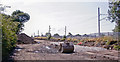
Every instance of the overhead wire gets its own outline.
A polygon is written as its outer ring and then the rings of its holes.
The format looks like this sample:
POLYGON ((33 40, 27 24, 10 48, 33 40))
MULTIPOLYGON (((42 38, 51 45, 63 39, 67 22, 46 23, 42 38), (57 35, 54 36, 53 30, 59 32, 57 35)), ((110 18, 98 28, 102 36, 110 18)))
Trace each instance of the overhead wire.
POLYGON ((81 21, 79 22, 83 24, 79 24, 84 26, 85 24, 89 25, 91 23, 88 23, 95 20, 92 20, 97 18, 97 16, 93 16, 95 17, 92 17, 88 19, 81 21), (87 22, 87 23, 86 24, 86 22, 87 22))

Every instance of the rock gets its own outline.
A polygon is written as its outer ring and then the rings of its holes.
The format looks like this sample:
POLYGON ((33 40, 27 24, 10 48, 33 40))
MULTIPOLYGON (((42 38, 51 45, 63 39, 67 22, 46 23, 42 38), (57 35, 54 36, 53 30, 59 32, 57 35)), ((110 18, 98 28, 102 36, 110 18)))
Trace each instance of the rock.
POLYGON ((42 42, 37 42, 39 44, 42 42))
POLYGON ((34 51, 34 53, 38 53, 40 51, 34 51))
POLYGON ((111 40, 110 45, 112 45, 116 43, 118 42, 116 41, 112 41, 111 40))
POLYGON ((107 43, 104 41, 100 43, 102 44, 100 45, 105 45, 107 43))
POLYGON ((109 49, 110 47, 110 45, 103 45, 103 48, 109 49))
POLYGON ((27 52, 33 52, 33 50, 32 49, 28 49, 27 52))
POLYGON ((15 53, 14 52, 13 56, 17 56, 21 54, 15 53))
POLYGON ((16 53, 17 52, 21 51, 21 49, 15 49, 16 53))
POLYGON ((106 58, 106 56, 103 56, 103 58, 106 58))

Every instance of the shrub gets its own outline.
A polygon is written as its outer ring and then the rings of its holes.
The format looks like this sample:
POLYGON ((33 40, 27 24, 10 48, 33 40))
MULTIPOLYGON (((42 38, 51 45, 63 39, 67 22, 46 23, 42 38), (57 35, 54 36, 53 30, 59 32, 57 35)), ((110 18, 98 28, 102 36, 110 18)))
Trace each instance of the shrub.
POLYGON ((51 38, 51 34, 47 36, 48 40, 52 39, 51 38))
POLYGON ((107 41, 106 44, 106 45, 110 45, 111 41, 107 41))
POLYGON ((74 42, 78 42, 80 40, 73 38, 72 41, 74 42))
POLYGON ((61 41, 65 41, 66 38, 62 38, 61 41))
POLYGON ((71 38, 68 38, 65 40, 70 41, 71 41, 71 38))
POLYGON ((14 47, 16 47, 17 35, 16 34, 18 27, 17 27, 19 23, 20 22, 13 22, 11 17, 7 15, 3 14, 0 14, 1 17, 2 15, 2 20, 0 20, 1 23, 2 21, 2 27, 1 25, 2 29, 2 53, 3 51, 2 55, 2 59, 5 60, 7 60, 5 59, 9 57, 9 55, 10 51, 11 52, 14 47))
POLYGON ((117 50, 120 50, 120 45, 114 45, 114 47, 113 48, 117 50))

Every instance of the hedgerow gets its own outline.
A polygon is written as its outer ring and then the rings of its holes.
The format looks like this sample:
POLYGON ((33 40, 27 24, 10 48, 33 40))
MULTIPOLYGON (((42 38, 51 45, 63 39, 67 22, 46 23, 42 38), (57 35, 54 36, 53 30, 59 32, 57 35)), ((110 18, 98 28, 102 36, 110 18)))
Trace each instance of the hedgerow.
POLYGON ((17 25, 18 27, 19 22, 13 22, 11 17, 8 15, 4 14, 0 14, 0 15, 2 18, 0 21, 1 22, 2 22, 1 26, 2 30, 2 56, 3 60, 9 57, 9 54, 16 45, 17 37, 16 33, 18 28, 17 25))
POLYGON ((30 16, 26 13, 23 12, 19 10, 15 10, 17 11, 14 11, 12 15, 8 15, 0 13, 0 29, 2 30, 1 34, 2 33, 1 37, 2 35, 2 60, 4 61, 8 59, 10 54, 14 48, 15 46, 16 48, 17 35, 21 33, 20 32, 23 30, 24 24, 23 23, 30 19, 30 16))

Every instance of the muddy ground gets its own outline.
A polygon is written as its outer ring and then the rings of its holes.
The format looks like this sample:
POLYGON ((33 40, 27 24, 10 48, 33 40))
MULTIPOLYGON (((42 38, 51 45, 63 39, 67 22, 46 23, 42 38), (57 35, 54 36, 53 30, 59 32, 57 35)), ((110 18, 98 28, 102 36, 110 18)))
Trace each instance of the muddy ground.
POLYGON ((14 52, 12 56, 10 57, 13 58, 15 60, 118 60, 118 51, 114 50, 109 50, 98 47, 87 47, 76 45, 74 45, 75 48, 74 53, 62 53, 58 51, 58 47, 55 47, 55 45, 51 45, 51 41, 41 40, 35 40, 39 43, 33 44, 21 44, 17 45, 17 47, 14 52))

